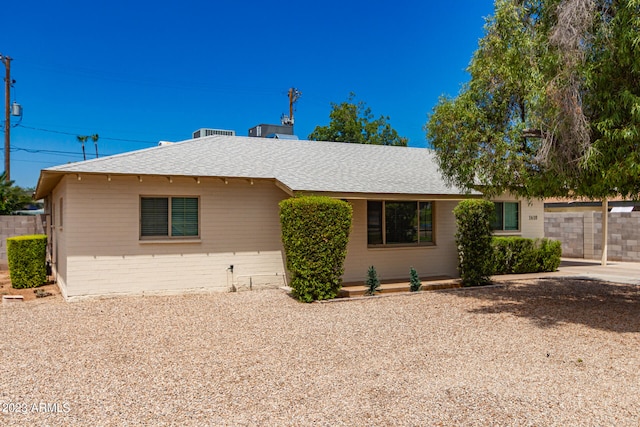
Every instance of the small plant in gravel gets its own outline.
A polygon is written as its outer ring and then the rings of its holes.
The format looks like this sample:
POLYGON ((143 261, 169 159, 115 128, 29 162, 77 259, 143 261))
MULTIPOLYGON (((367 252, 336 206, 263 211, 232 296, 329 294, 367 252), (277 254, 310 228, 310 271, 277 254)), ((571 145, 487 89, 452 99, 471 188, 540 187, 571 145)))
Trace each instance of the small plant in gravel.
POLYGON ((46 291, 42 289, 35 289, 34 292, 36 296, 36 298, 42 298, 54 295, 50 292, 46 291))
POLYGON ((410 269, 410 291, 413 292, 417 292, 421 290, 422 286, 422 285, 417 272, 412 266, 410 269))
POLYGON ((367 281, 366 279, 365 285, 367 289, 365 291, 365 295, 373 295, 379 291, 380 281, 377 276, 377 273, 374 266, 370 266, 368 270, 367 277, 367 281))

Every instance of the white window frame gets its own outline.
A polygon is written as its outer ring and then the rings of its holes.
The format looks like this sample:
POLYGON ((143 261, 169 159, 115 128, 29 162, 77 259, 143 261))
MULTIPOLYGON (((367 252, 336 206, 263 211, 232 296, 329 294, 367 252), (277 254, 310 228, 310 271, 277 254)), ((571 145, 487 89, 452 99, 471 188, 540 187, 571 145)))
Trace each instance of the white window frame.
POLYGON ((201 205, 199 196, 187 195, 176 195, 172 196, 162 195, 144 195, 139 197, 139 240, 189 240, 200 239, 201 215, 201 205), (173 201, 175 199, 196 199, 197 203, 197 235, 173 235, 172 211, 173 201), (167 234, 149 235, 143 235, 143 216, 142 207, 143 199, 167 199, 167 234))
POLYGON ((499 228, 494 227, 495 223, 492 226, 493 231, 497 233, 517 233, 521 231, 521 223, 522 225, 521 217, 522 213, 521 208, 521 203, 518 201, 499 200, 494 202, 497 211, 498 204, 502 204, 502 222, 499 228), (515 204, 517 207, 517 229, 505 229, 505 219, 506 205, 508 204, 515 204))

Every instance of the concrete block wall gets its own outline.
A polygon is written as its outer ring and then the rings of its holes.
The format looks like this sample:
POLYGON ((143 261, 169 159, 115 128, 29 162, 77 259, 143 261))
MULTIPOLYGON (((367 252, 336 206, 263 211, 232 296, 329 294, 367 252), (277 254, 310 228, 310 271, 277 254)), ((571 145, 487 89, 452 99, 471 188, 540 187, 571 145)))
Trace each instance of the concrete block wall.
MULTIPOLYGON (((640 212, 626 212, 624 213, 610 213, 608 224, 608 246, 607 251, 608 259, 614 261, 619 261, 636 262, 640 261, 640 212)), ((600 258, 602 254, 602 213, 594 213, 594 252, 595 258, 600 258)))
POLYGON ((10 237, 35 234, 44 234, 43 215, 36 215, 32 216, 0 216, 0 269, 7 269, 8 265, 7 260, 7 248, 6 239, 10 237))
POLYGON ((585 232, 584 219, 581 213, 545 213, 545 237, 561 241, 562 243, 562 253, 564 257, 579 258, 585 258, 584 246, 585 238, 585 232))
MULTIPOLYGON (((588 259, 600 259, 602 255, 602 212, 581 212, 545 213, 545 236, 562 241, 563 256, 588 259)), ((608 220, 608 260, 615 261, 640 262, 640 212, 617 213, 609 213, 608 220)))

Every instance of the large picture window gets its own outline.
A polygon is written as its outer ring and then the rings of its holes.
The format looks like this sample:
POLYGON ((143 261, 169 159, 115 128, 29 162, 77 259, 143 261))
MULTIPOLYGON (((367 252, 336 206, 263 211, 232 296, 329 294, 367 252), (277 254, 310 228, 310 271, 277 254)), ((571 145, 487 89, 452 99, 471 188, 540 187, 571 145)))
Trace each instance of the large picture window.
POLYGON ((142 238, 165 237, 197 237, 199 233, 199 199, 196 197, 141 197, 140 210, 140 234, 142 238))
POLYGON ((433 231, 433 202, 403 201, 367 201, 367 207, 368 245, 411 245, 434 244, 433 231))
POLYGON ((494 202, 495 208, 495 221, 492 225, 493 229, 499 231, 519 231, 519 202, 494 202))

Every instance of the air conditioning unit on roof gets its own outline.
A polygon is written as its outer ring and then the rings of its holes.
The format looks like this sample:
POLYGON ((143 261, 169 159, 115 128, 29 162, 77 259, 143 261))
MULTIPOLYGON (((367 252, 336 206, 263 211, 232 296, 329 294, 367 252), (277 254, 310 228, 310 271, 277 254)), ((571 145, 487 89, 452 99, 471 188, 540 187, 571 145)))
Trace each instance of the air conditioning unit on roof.
POLYGON ((193 132, 192 137, 193 139, 199 138, 216 135, 229 136, 235 136, 235 131, 231 130, 214 129, 206 128, 202 128, 193 132))

